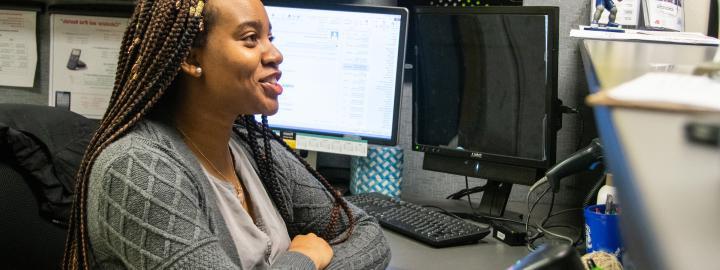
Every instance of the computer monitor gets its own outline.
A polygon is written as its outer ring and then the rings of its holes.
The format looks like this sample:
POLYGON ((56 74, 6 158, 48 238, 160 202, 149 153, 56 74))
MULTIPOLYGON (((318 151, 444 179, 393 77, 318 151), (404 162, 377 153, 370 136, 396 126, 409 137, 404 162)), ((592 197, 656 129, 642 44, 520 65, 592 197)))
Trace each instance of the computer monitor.
POLYGON ((278 113, 268 118, 271 128, 294 132, 356 137, 374 144, 396 145, 406 39, 408 14, 407 9, 395 7, 372 7, 368 6, 303 4, 273 1, 264 1, 272 27, 273 34, 276 38, 274 43, 284 56, 284 61, 281 65, 283 75, 280 81, 285 90, 279 98, 280 107, 278 113))
POLYGON ((413 150, 425 152, 423 169, 491 179, 483 197, 492 197, 494 187, 502 200, 495 199, 493 203, 504 202, 493 207, 503 209, 512 184, 532 184, 555 161, 556 133, 560 123, 557 95, 558 7, 501 7, 455 8, 419 7, 412 16, 415 30, 415 73, 413 84, 413 150))

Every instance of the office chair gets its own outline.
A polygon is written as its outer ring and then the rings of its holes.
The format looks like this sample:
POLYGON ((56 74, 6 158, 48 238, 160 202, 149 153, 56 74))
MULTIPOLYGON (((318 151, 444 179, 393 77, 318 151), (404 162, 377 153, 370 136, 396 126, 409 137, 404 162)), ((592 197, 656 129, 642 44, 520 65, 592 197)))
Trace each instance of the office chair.
POLYGON ((61 225, 67 219, 72 201, 74 186, 74 177, 90 138, 98 123, 70 111, 46 106, 19 104, 0 104, 0 240, 0 269, 58 269, 61 261, 66 234, 65 226, 61 225))
POLYGON ((7 160, 0 160, 0 239, 2 239, 0 246, 0 261, 4 269, 58 269, 61 260, 66 233, 66 230, 52 223, 40 215, 37 198, 21 173, 7 160))

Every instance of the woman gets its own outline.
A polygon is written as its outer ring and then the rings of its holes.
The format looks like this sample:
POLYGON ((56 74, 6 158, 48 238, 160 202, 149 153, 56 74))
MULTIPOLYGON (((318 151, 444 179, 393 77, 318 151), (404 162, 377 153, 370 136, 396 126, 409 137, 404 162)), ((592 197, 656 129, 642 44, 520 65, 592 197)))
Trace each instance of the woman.
POLYGON ((295 155, 268 128, 265 115, 272 115, 278 111, 278 97, 282 92, 279 67, 283 57, 273 45, 269 20, 260 0, 213 0, 206 3, 201 0, 141 0, 137 5, 122 43, 114 90, 106 113, 86 152, 78 176, 76 197, 62 268, 115 268, 304 269, 363 269, 384 268, 389 263, 389 248, 377 223, 370 217, 344 201, 321 176, 295 155), (253 114, 263 114, 263 123, 254 122, 253 114))

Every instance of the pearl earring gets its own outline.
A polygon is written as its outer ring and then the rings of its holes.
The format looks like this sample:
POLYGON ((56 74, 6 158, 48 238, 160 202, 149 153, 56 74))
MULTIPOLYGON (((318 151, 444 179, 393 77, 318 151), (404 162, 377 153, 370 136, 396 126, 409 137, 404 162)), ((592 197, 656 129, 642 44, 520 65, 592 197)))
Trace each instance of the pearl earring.
POLYGON ((202 68, 200 67, 196 67, 196 68, 195 70, 198 75, 201 75, 202 73, 202 68))

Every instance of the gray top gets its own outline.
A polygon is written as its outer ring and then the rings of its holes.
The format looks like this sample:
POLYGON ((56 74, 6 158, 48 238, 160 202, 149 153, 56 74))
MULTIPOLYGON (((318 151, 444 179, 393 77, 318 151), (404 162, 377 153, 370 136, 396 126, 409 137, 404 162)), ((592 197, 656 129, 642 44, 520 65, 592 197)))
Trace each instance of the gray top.
MULTIPOLYGON (((242 269, 238 253, 223 217, 218 209, 217 200, 200 165, 175 128, 162 121, 146 119, 139 123, 123 137, 109 145, 97 158, 91 172, 88 194, 87 219, 91 250, 95 267, 106 269, 178 269, 242 269)), ((272 152, 275 162, 274 166, 281 185, 281 195, 286 197, 290 218, 284 220, 290 237, 311 232, 321 235, 328 224, 333 198, 297 159, 277 142, 272 141, 272 152)), ((390 250, 382 231, 374 219, 356 207, 350 206, 356 219, 356 226, 348 241, 331 246, 335 254, 327 269, 384 269, 390 261, 390 250)), ((315 269, 314 263, 307 257, 297 252, 284 252, 278 256, 271 266, 272 269, 315 269)), ((342 215, 333 239, 342 238, 348 227, 347 219, 342 215)), ((246 142, 233 138, 245 149, 250 149, 246 142)))
POLYGON ((287 230, 282 218, 264 188, 258 174, 254 171, 250 161, 250 153, 246 153, 238 143, 232 140, 230 147, 234 157, 236 173, 242 181, 253 210, 254 220, 243 207, 238 197, 235 185, 212 175, 203 166, 203 171, 208 178, 217 199, 218 208, 226 224, 238 253, 243 269, 268 269, 278 256, 286 251, 290 242, 287 230))

